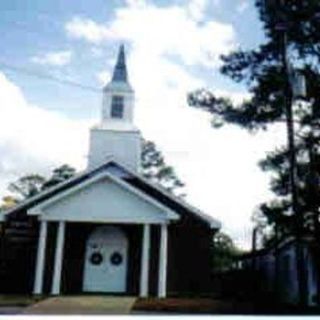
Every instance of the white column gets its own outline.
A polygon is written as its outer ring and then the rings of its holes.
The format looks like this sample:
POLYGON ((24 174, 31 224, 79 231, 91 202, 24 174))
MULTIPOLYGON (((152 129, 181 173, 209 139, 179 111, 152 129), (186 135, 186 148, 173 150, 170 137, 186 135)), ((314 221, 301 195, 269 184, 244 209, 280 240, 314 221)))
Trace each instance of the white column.
POLYGON ((61 275, 63 259, 64 238, 65 236, 65 224, 64 220, 59 222, 58 230, 56 246, 55 254, 54 267, 54 271, 53 278, 51 294, 56 295, 60 294, 61 279, 61 275))
POLYGON ((141 260, 141 267, 140 288, 140 297, 147 297, 148 295, 149 270, 150 252, 150 225, 146 224, 143 227, 142 251, 141 260))
POLYGON ((167 225, 162 223, 161 228, 160 244, 159 265, 159 269, 158 290, 158 297, 166 297, 166 292, 167 272, 167 252, 168 234, 167 225))
POLYGON ((38 241, 37 256, 36 265, 35 276, 33 293, 36 294, 42 294, 43 282, 44 271, 45 263, 46 241, 47 237, 47 221, 41 221, 40 224, 40 228, 38 241))

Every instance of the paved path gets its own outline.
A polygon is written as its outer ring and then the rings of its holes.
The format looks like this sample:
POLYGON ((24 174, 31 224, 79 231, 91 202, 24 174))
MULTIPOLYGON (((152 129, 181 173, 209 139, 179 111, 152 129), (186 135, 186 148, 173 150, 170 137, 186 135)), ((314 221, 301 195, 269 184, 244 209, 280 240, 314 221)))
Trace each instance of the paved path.
POLYGON ((0 315, 15 315, 20 314, 24 307, 18 306, 0 306, 0 315))
POLYGON ((24 314, 129 314, 132 308, 136 298, 132 297, 89 296, 64 296, 62 297, 55 297, 49 298, 25 308, 22 312, 24 314))

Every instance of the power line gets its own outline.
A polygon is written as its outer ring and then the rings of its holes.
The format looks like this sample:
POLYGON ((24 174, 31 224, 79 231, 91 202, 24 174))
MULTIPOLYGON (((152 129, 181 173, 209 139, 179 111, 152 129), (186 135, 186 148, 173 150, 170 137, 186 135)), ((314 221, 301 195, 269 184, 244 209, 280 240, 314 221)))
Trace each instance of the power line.
POLYGON ((71 86, 96 93, 101 93, 101 90, 97 88, 86 85, 68 80, 57 78, 48 74, 41 73, 16 66, 3 62, 0 61, 0 67, 2 67, 18 73, 21 73, 30 76, 52 81, 65 85, 71 86))

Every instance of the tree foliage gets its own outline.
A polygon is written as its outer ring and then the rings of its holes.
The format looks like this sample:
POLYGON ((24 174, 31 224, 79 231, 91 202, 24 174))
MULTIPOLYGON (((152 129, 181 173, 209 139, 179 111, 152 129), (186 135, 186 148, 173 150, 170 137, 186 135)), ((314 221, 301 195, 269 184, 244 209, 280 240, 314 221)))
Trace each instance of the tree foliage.
POLYGON ((65 164, 53 169, 53 170, 51 175, 47 178, 42 176, 38 174, 30 174, 23 176, 19 178, 15 181, 9 184, 8 189, 13 195, 2 197, 2 204, 1 208, 6 209, 16 204, 20 201, 31 197, 44 190, 68 179, 69 179, 75 175, 76 171, 74 168, 66 164, 65 164))
POLYGON ((60 183, 73 177, 76 173, 76 169, 66 164, 63 165, 54 169, 50 178, 43 184, 42 189, 45 189, 51 187, 60 183))
MULTIPOLYGON (((297 169, 297 188, 299 209, 303 214, 305 231, 314 228, 318 217, 309 217, 317 214, 320 199, 318 174, 320 170, 320 155, 319 151, 320 133, 320 63, 320 2, 316 0, 289 0, 285 1, 271 0, 256 0, 256 5, 266 36, 264 43, 252 50, 238 50, 222 57, 221 73, 238 83, 245 84, 249 92, 249 98, 237 105, 225 97, 216 97, 213 93, 206 89, 197 90, 189 94, 188 101, 191 106, 200 108, 212 114, 214 127, 220 127, 225 124, 234 124, 253 132, 260 130, 267 130, 270 125, 286 122, 285 100, 293 97, 285 95, 287 83, 293 84, 294 68, 304 75, 307 85, 307 95, 304 100, 293 104, 293 117, 295 125, 295 134, 297 169), (283 55, 284 40, 288 50, 289 70, 288 74, 284 74, 283 55), (286 36, 283 35, 286 28, 286 36)), ((259 163, 262 170, 272 173, 271 188, 275 195, 275 200, 260 205, 260 212, 267 218, 268 224, 279 227, 282 233, 291 233, 293 225, 292 206, 290 195, 289 162, 287 146, 272 151, 259 163)))
POLYGON ((237 255, 239 255, 240 251, 235 245, 232 238, 225 233, 220 231, 214 236, 213 247, 213 257, 212 266, 215 271, 225 271, 231 268, 234 262, 237 255))
POLYGON ((16 196, 18 200, 20 200, 31 197, 40 192, 46 180, 43 176, 36 174, 31 174, 22 177, 11 183, 9 185, 8 189, 16 196))
POLYGON ((173 167, 168 165, 166 163, 163 155, 157 147, 154 142, 143 140, 141 160, 142 173, 146 178, 153 182, 157 183, 161 185, 170 192, 177 194, 179 193, 184 184, 177 176, 173 167))
POLYGON ((2 199, 2 203, 0 207, 0 211, 5 210, 6 210, 13 207, 18 204, 18 200, 15 197, 11 196, 4 196, 2 199))

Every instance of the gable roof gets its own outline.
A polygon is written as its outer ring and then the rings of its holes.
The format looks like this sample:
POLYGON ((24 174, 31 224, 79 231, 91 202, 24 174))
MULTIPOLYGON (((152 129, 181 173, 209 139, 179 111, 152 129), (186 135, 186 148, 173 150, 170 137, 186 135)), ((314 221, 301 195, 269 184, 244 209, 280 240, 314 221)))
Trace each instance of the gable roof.
POLYGON ((206 223, 213 229, 221 229, 221 223, 210 215, 206 214, 197 208, 191 205, 185 201, 180 197, 178 197, 171 193, 159 184, 152 182, 146 178, 141 175, 134 172, 123 164, 117 164, 131 174, 136 179, 132 183, 149 194, 154 196, 166 203, 167 206, 174 208, 179 211, 183 209, 191 213, 202 221, 206 223))
POLYGON ((190 214, 194 217, 213 229, 217 229, 221 228, 221 223, 217 220, 189 204, 180 198, 170 193, 158 184, 152 182, 148 180, 141 175, 132 171, 123 164, 111 157, 106 160, 106 162, 90 170, 86 170, 67 180, 45 190, 36 195, 25 200, 14 207, 7 210, 3 213, 5 216, 13 214, 21 210, 26 209, 26 210, 76 185, 83 182, 104 171, 107 171, 110 175, 121 179, 128 184, 137 189, 145 193, 171 210, 176 212, 181 215, 186 214, 190 214))
POLYGON ((76 184, 65 190, 56 194, 49 198, 41 202, 35 206, 28 210, 28 214, 33 215, 40 215, 44 212, 42 210, 53 205, 58 202, 73 195, 80 191, 82 191, 93 185, 97 182, 104 180, 106 178, 122 189, 125 190, 139 198, 153 207, 157 208, 165 214, 167 219, 177 220, 180 217, 176 213, 169 208, 165 206, 160 202, 137 189, 133 187, 125 181, 109 173, 105 170, 87 179, 82 183, 76 184))

